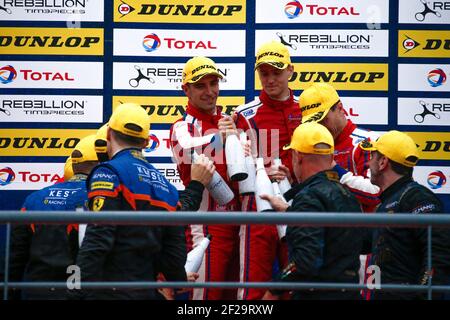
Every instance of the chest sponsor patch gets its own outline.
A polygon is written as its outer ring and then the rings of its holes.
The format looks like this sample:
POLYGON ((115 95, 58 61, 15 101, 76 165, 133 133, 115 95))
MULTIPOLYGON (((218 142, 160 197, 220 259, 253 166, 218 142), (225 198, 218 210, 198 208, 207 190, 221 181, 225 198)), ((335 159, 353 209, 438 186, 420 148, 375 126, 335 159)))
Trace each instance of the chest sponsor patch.
POLYGON ((415 208, 416 209, 413 209, 412 213, 415 214, 430 212, 436 209, 436 206, 434 204, 428 203, 415 208))

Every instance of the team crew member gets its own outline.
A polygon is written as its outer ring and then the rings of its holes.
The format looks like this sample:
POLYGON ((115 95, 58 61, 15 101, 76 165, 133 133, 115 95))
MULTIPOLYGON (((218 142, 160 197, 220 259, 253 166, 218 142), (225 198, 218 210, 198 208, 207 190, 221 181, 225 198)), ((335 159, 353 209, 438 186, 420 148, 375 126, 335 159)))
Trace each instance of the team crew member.
POLYGON ((95 148, 99 161, 102 162, 108 161, 107 144, 107 138, 106 140, 107 130, 108 124, 107 123, 98 129, 96 133, 95 148))
MULTIPOLYGON (((109 120, 107 131, 107 149, 110 160, 99 165, 94 169, 87 181, 89 204, 89 209, 97 212, 107 210, 143 210, 147 211, 158 210, 176 211, 178 199, 178 191, 142 156, 142 149, 148 144, 149 126, 149 117, 143 108, 134 104, 123 104, 116 109, 109 120)), ((186 259, 186 250, 184 232, 181 226, 160 227, 156 226, 98 225, 88 225, 85 236, 77 258, 77 264, 80 268, 82 281, 154 281, 158 272, 162 272, 168 281, 187 281, 184 266, 186 259)), ((153 299, 157 295, 154 289, 143 289, 121 290, 106 289, 92 292, 87 297, 98 299, 153 299)))
MULTIPOLYGON (((201 202, 204 188, 210 181, 215 170, 214 164, 206 158, 202 158, 196 163, 192 164, 191 169, 191 181, 185 190, 179 191, 179 195, 180 207, 178 207, 178 211, 194 211, 198 210, 201 202)), ((100 162, 108 161, 107 144, 106 134, 108 125, 107 123, 97 130, 95 144, 95 151, 100 162)))
MULTIPOLYGON (((369 174, 369 168, 370 152, 362 150, 359 146, 359 142, 366 139, 373 140, 377 139, 378 135, 370 131, 358 128, 350 119, 347 119, 343 105, 337 92, 331 85, 323 83, 316 83, 304 90, 300 97, 300 105, 303 116, 303 122, 317 122, 325 126, 331 133, 334 139, 335 146, 334 159, 337 164, 336 169, 339 174, 341 183, 345 184, 356 196, 362 205, 365 212, 373 212, 379 203, 379 195, 380 191, 378 187, 372 184, 368 178, 369 174)), ((361 255, 360 283, 365 283, 367 279, 366 271, 368 266, 369 258, 365 255, 361 255)), ((368 290, 361 293, 368 299, 370 298, 368 290)))
MULTIPOLYGON (((432 270, 427 270, 427 228, 380 228, 375 230, 374 237, 372 263, 380 267, 382 284, 402 284, 427 285, 430 276, 432 276, 432 285, 450 285, 450 229, 432 228, 432 270)), ((418 150, 414 141, 407 135, 398 131, 389 131, 374 142, 365 141, 361 143, 361 148, 372 153, 372 158, 369 163, 371 174, 371 181, 381 188, 381 203, 376 212, 395 213, 425 214, 434 213, 443 213, 444 209, 439 199, 430 190, 412 180, 413 168, 419 160, 418 150)), ((424 292, 394 292, 375 290, 373 294, 374 299, 410 299, 425 298, 424 292)), ((440 298, 444 294, 434 292, 435 298, 440 298)))
MULTIPOLYGON (((10 271, 10 281, 48 281, 65 282, 68 276, 67 267, 74 264, 78 250, 78 225, 74 224, 64 225, 42 225, 32 224, 13 226, 10 271)), ((86 179, 92 169, 98 162, 94 147, 95 136, 91 135, 82 139, 76 146, 70 158, 74 174, 70 179, 34 192, 27 197, 21 211, 32 211, 39 210, 52 211, 63 210, 72 211, 84 207, 87 200, 86 179)), ((22 298, 27 299, 65 299, 65 291, 44 289, 34 290, 28 289, 23 291, 22 298)), ((14 292, 15 297, 19 295, 14 292)))
MULTIPOLYGON (((237 183, 231 184, 227 175, 227 168, 223 145, 226 138, 226 133, 234 132, 235 127, 232 119, 221 112, 221 110, 216 104, 219 92, 219 81, 222 77, 213 61, 205 57, 195 57, 186 62, 183 72, 182 87, 184 92, 188 98, 188 103, 185 116, 174 123, 171 129, 171 146, 184 185, 188 186, 191 181, 191 154, 194 149, 199 154, 204 154, 213 161, 217 171, 235 193, 235 198, 224 206, 219 205, 205 189, 199 211, 238 211, 240 207, 237 187, 237 183)), ((212 240, 206 252, 199 272, 200 276, 199 281, 239 281, 239 226, 219 225, 190 225, 187 232, 188 244, 189 249, 197 244, 208 234, 212 235, 212 240)), ((201 289, 193 289, 193 299, 236 299, 236 290, 212 289, 201 289)))
MULTIPOLYGON (((294 172, 296 177, 300 183, 295 187, 296 195, 290 207, 278 198, 273 196, 261 196, 271 202, 272 206, 278 211, 307 212, 362 212, 358 200, 347 188, 340 183, 337 172, 332 169, 334 139, 325 127, 316 123, 306 123, 299 126, 294 132, 291 143, 285 149, 292 149, 294 172)), ((280 275, 280 280, 285 281, 358 283, 359 255, 362 248, 362 234, 359 228, 350 228, 287 226, 286 239, 289 250, 289 265, 280 275)), ((357 299, 361 297, 357 291, 343 291, 339 290, 319 291, 310 290, 308 291, 298 291, 294 294, 294 298, 319 300, 326 299, 357 299)), ((266 299, 276 298, 277 290, 272 293, 268 291, 265 296, 266 299)))
POLYGON ((300 107, 302 111, 303 119, 303 123, 310 122, 317 122, 325 126, 333 136, 335 145, 334 160, 338 164, 338 168, 341 178, 341 182, 351 188, 362 204, 364 211, 369 212, 374 211, 375 207, 379 202, 379 188, 370 183, 370 179, 362 179, 369 176, 368 170, 369 168, 370 152, 362 150, 359 146, 360 142, 367 139, 371 140, 375 140, 379 137, 376 133, 359 128, 349 119, 347 119, 343 105, 337 92, 331 85, 324 83, 316 83, 304 90, 300 97, 300 107), (339 167, 346 169, 341 171, 339 167))
MULTIPOLYGON (((291 153, 281 148, 288 144, 295 129, 301 123, 301 114, 297 99, 287 85, 294 69, 290 59, 289 51, 284 45, 278 42, 272 41, 261 46, 257 51, 255 68, 257 72, 263 88, 258 98, 251 102, 237 108, 237 127, 247 132, 252 142, 253 154, 269 160, 280 157, 284 166, 292 172, 292 164, 291 153)), ((272 225, 242 225, 240 234, 242 243, 240 255, 241 265, 240 279, 244 282, 254 282, 271 281, 273 266, 277 258, 283 264, 287 263, 286 248, 279 242, 276 226, 272 225)), ((239 299, 259 299, 264 295, 265 289, 239 289, 239 299)), ((243 196, 243 211, 256 211, 256 204, 254 196, 243 196)), ((268 174, 275 174, 279 177, 284 177, 282 172, 272 171, 268 174)))

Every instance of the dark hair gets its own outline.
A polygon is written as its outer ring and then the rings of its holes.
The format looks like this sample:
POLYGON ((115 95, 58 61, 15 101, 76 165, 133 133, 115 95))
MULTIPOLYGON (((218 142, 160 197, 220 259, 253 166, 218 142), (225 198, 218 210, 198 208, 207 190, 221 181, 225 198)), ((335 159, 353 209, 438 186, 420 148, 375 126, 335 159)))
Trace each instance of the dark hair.
POLYGON ((85 161, 85 162, 74 164, 72 164, 72 167, 74 174, 82 173, 87 174, 89 174, 94 167, 100 162, 96 161, 85 161))
POLYGON ((412 177, 413 171, 413 167, 403 166, 405 165, 400 164, 389 159, 388 159, 390 164, 393 171, 398 174, 404 176, 412 177))
POLYGON ((114 137, 114 139, 118 141, 119 143, 128 145, 132 147, 141 148, 145 142, 145 139, 137 137, 133 137, 122 133, 113 129, 111 129, 111 131, 114 137))
POLYGON ((334 112, 341 101, 339 99, 330 109, 330 111, 334 112))
MULTIPOLYGON (((402 176, 405 176, 412 177, 413 171, 413 167, 409 167, 396 162, 386 157, 387 158, 390 165, 390 166, 394 172, 402 176)), ((382 156, 386 156, 384 155, 378 151, 376 151, 375 154, 377 154, 377 157, 382 156)), ((407 158, 408 161, 412 161, 414 160, 409 158, 416 158, 412 156, 407 158)))

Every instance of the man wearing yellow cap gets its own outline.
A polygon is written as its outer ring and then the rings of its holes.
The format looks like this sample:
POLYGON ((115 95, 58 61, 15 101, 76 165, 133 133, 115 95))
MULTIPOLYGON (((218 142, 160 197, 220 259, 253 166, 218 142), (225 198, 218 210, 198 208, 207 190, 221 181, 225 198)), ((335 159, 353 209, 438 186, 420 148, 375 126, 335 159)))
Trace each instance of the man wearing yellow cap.
MULTIPOLYGON (((404 284, 427 285, 432 274, 432 285, 450 285, 450 229, 432 228, 432 270, 427 270, 427 228, 408 229, 404 228, 380 228, 375 231, 371 264, 379 267, 381 272, 381 284, 404 284)), ((432 191, 414 181, 412 177, 414 167, 419 159, 418 149, 413 139, 406 134, 398 131, 389 131, 374 142, 365 141, 360 144, 361 148, 372 153, 372 158, 369 163, 372 175, 370 180, 381 188, 381 203, 376 212, 391 213, 405 213, 418 214, 443 213, 444 209, 442 204, 432 191)), ((375 290, 373 294, 373 299, 415 299, 426 297, 422 292, 395 292, 375 290)), ((435 293, 435 298, 441 297, 441 293, 435 293)))
MULTIPOLYGON (((289 87, 289 80, 294 70, 287 47, 279 42, 272 41, 262 45, 257 51, 255 68, 262 86, 262 90, 259 96, 254 100, 237 108, 237 127, 246 131, 252 143, 253 154, 265 158, 267 166, 275 158, 280 158, 285 170, 289 170, 293 177, 291 153, 281 148, 290 141, 292 134, 301 121, 301 114, 298 104, 298 99, 293 94, 289 87)), ((281 265, 286 264, 287 260, 286 247, 280 242, 275 225, 243 225, 241 231, 242 249, 240 253, 241 272, 240 276, 241 281, 250 282, 269 281, 272 277, 273 266, 278 258, 281 265)), ((238 298, 248 300, 260 299, 265 291, 261 289, 245 289, 239 289, 238 298)), ((244 196, 242 201, 243 211, 256 211, 256 203, 253 196, 244 196)), ((286 174, 278 170, 269 170, 272 179, 283 178, 286 174)))
POLYGON ((358 198, 363 205, 364 211, 369 212, 374 211, 375 207, 379 202, 379 188, 371 184, 369 179, 362 179, 369 176, 368 170, 369 168, 370 153, 363 150, 357 145, 364 139, 375 140, 378 138, 378 134, 357 127, 351 120, 347 118, 343 105, 337 92, 331 85, 324 83, 315 83, 302 92, 299 99, 303 118, 303 123, 310 122, 317 122, 325 126, 330 132, 334 138, 335 146, 334 160, 338 165, 339 172, 342 183, 355 190, 358 198))
MULTIPOLYGON (((163 211, 175 211, 178 203, 178 193, 175 187, 168 182, 164 176, 143 157, 142 150, 148 143, 150 122, 148 115, 141 106, 129 103, 121 105, 114 111, 108 123, 107 134, 107 150, 109 161, 99 164, 93 171, 87 181, 89 203, 89 210, 100 213, 105 210, 148 211, 154 210, 163 211)), ((157 273, 162 272, 168 281, 186 281, 186 273, 184 269, 186 258, 185 236, 181 226, 162 227, 114 225, 93 225, 89 224, 77 258, 77 264, 80 268, 82 281, 154 281, 157 273)), ((106 289, 89 293, 87 298, 104 299, 153 299, 157 296, 154 289, 115 290, 106 289)))
MULTIPOLYGON (((227 174, 227 165, 223 145, 226 138, 225 133, 234 132, 235 128, 233 120, 225 114, 221 110, 216 104, 219 92, 219 82, 222 77, 213 60, 206 57, 195 57, 188 60, 184 67, 182 81, 182 88, 188 99, 185 116, 173 124, 170 135, 172 150, 184 185, 188 186, 191 181, 191 155, 194 150, 199 154, 204 154, 213 161, 217 172, 234 193, 235 197, 224 205, 220 205, 205 189, 199 211, 240 211, 239 195, 236 182, 232 183, 227 174)), ((199 281, 239 281, 239 226, 219 225, 190 225, 187 232, 188 248, 197 245, 207 234, 211 234, 213 239, 206 252, 199 272, 200 276, 199 281)), ((193 292, 193 299, 199 300, 236 299, 236 289, 206 288, 195 288, 193 292)))
MULTIPOLYGON (((67 278, 67 267, 74 264, 78 248, 78 225, 40 225, 33 224, 29 225, 18 225, 13 227, 12 236, 10 275, 10 281, 40 281, 65 282, 67 278)), ((49 211, 62 210, 73 211, 79 208, 84 208, 87 200, 86 183, 87 176, 98 162, 94 147, 94 134, 82 139, 75 147, 70 158, 74 175, 67 180, 34 192, 27 197, 22 207, 22 211, 33 211, 38 210, 49 211)), ((65 290, 44 289, 33 290, 26 290, 22 291, 22 299, 65 299, 65 290)))
MULTIPOLYGON (((279 211, 306 212, 362 212, 359 203, 353 194, 339 182, 338 174, 332 168, 334 145, 333 137, 325 127, 316 123, 306 123, 300 125, 294 132, 291 142, 285 149, 292 149, 294 173, 300 183, 294 187, 296 195, 291 206, 274 196, 261 196, 271 202, 273 208, 279 211)), ((340 228, 288 226, 286 233, 286 240, 288 245, 290 262, 288 266, 280 275, 280 281, 327 282, 358 283, 359 255, 362 249, 362 231, 357 228, 340 228)), ((360 294, 355 291, 343 291, 339 290, 319 291, 297 291, 293 298, 318 300, 325 299, 360 299, 360 294)), ((273 298, 269 291, 264 298, 273 298)))

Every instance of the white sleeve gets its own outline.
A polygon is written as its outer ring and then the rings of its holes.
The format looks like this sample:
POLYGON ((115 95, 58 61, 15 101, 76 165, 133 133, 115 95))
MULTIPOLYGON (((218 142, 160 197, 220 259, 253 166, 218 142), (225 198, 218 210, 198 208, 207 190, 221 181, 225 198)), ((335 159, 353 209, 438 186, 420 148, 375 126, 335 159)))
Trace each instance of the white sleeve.
POLYGON ((370 178, 366 178, 362 176, 355 176, 352 172, 348 172, 342 176, 340 180, 341 183, 353 189, 355 189, 366 193, 373 194, 377 194, 380 192, 380 188, 377 186, 371 183, 370 178))

